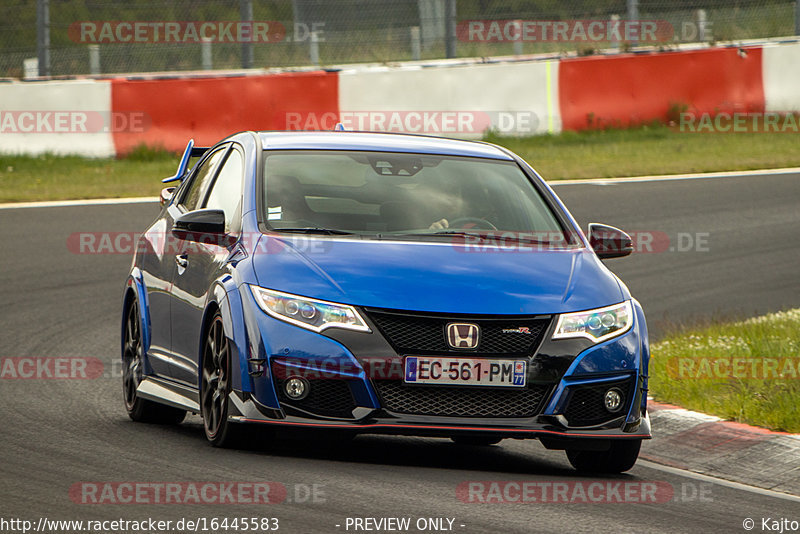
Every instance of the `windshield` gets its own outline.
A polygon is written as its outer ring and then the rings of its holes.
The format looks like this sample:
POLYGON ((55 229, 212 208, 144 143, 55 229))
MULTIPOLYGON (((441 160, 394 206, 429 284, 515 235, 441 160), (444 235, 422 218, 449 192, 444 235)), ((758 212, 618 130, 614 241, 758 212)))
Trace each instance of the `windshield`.
POLYGON ((269 228, 279 232, 291 232, 424 239, 445 235, 491 235, 504 232, 526 239, 554 245, 574 244, 575 240, 566 237, 558 218, 515 162, 478 158, 399 153, 343 151, 303 151, 265 152, 265 185, 262 189, 267 209, 263 216, 269 228))

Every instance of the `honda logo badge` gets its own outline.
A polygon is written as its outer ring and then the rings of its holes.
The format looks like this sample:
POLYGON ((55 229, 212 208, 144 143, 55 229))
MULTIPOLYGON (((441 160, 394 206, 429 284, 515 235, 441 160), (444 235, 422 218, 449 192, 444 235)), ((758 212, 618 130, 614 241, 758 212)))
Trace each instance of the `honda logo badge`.
POLYGON ((479 340, 479 328, 476 324, 466 323, 450 323, 446 325, 447 338, 448 342, 451 347, 457 349, 474 349, 478 346, 479 340))

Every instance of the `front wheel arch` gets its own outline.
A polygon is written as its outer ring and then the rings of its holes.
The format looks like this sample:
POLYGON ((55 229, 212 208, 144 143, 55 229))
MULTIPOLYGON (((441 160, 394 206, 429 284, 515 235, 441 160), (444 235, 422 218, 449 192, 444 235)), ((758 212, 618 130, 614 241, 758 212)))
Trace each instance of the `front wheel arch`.
POLYGON ((233 355, 233 344, 224 328, 224 318, 218 308, 214 312, 209 314, 208 324, 204 328, 205 335, 202 345, 202 354, 199 369, 200 383, 199 390, 200 412, 203 419, 204 432, 209 443, 216 447, 236 447, 241 436, 239 427, 229 419, 229 400, 232 393, 233 355))
MULTIPOLYGON (((196 355, 196 362, 198 366, 198 370, 201 370, 203 357, 204 345, 210 327, 217 313, 221 313, 221 309, 216 301, 211 301, 207 305, 203 315, 202 325, 198 342, 198 347, 196 355)), ((197 382, 198 392, 201 385, 202 377, 201 372, 198 372, 197 382)))
MULTIPOLYGON (((245 378, 242 374, 243 368, 242 354, 248 354, 248 346, 239 339, 237 343, 236 335, 240 337, 245 328, 241 305, 235 303, 241 299, 231 298, 231 294, 241 291, 236 288, 232 277, 225 275, 214 282, 209 290, 201 321, 201 327, 199 332, 194 360, 199 369, 202 364, 203 346, 211 323, 215 314, 219 313, 222 317, 224 330, 235 353, 232 361, 233 371, 233 390, 240 391, 246 387, 245 378), (233 308, 239 306, 238 310, 233 308)), ((196 385, 199 391, 202 376, 198 374, 196 385)))
POLYGON ((132 301, 136 298, 136 292, 133 287, 129 284, 124 294, 123 300, 122 313, 120 328, 120 357, 124 357, 125 343, 125 334, 127 313, 132 301))

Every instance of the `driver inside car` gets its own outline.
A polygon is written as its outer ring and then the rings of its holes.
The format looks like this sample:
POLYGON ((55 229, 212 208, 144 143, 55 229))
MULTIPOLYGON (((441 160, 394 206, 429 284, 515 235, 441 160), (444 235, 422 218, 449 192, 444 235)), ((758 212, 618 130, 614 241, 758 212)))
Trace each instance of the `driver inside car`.
POLYGON ((436 187, 429 187, 424 196, 426 200, 426 211, 431 214, 441 217, 429 225, 428 229, 433 230, 442 230, 450 228, 451 222, 465 216, 465 212, 467 207, 460 190, 457 184, 452 183, 446 184, 442 183, 436 184, 436 187))
MULTIPOLYGON (((480 206, 487 206, 489 201, 481 202, 475 200, 485 196, 478 185, 470 180, 465 180, 461 184, 429 191, 426 195, 430 213, 442 217, 430 224, 429 230, 443 230, 451 228, 455 222, 465 219, 473 221, 480 219, 484 220, 490 228, 494 227, 487 219, 491 216, 480 206)), ((462 227, 461 223, 455 226, 462 227)))

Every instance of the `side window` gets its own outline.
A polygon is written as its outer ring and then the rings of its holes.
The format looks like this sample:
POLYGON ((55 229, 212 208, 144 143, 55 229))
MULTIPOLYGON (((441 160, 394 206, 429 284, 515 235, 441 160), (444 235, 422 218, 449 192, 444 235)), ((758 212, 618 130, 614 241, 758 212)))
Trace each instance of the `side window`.
POLYGON ((191 182, 188 187, 181 203, 189 212, 197 209, 199 201, 202 199, 203 192, 207 190, 208 185, 221 159, 226 152, 226 148, 219 149, 208 158, 199 169, 195 172, 191 182))
POLYGON ((241 153, 236 150, 232 150, 222 167, 212 188, 204 207, 216 209, 222 209, 225 213, 226 231, 236 230, 232 224, 240 206, 242 195, 243 159, 241 153))

